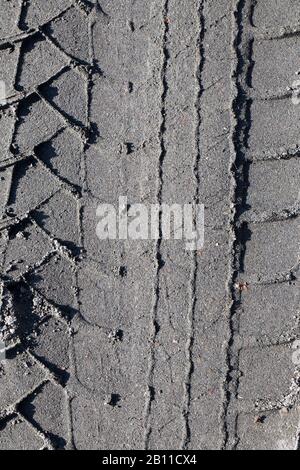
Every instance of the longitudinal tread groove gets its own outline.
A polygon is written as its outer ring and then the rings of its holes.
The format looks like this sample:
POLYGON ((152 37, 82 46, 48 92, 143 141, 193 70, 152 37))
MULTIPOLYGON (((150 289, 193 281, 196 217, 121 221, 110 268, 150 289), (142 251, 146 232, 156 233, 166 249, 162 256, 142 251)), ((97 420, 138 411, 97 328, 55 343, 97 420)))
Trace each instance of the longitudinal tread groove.
MULTIPOLYGON (((160 272, 162 267, 161 248, 162 222, 161 212, 159 215, 159 239, 156 244, 154 249, 156 269, 154 283, 154 292, 150 323, 151 333, 150 345, 149 362, 145 410, 145 429, 144 448, 148 450, 152 430, 151 425, 151 416, 152 402, 154 399, 153 377, 155 368, 155 352, 154 347, 160 326, 157 321, 157 313, 160 297, 160 272)), ((164 162, 166 154, 165 134, 166 128, 166 109, 165 105, 168 92, 168 86, 166 72, 170 56, 168 48, 169 32, 169 27, 167 19, 169 14, 169 6, 170 0, 164 0, 162 16, 162 20, 164 25, 164 30, 162 42, 163 55, 161 73, 161 85, 162 89, 161 100, 161 121, 159 133, 160 149, 160 153, 158 165, 157 186, 157 203, 162 204, 162 195, 164 176, 164 162)))
MULTIPOLYGON (((198 269, 198 253, 194 252, 191 257, 190 302, 188 324, 188 331, 186 347, 186 356, 187 360, 186 375, 184 386, 183 416, 184 424, 184 430, 182 442, 182 449, 187 450, 190 444, 191 433, 189 421, 191 398, 191 380, 194 370, 193 348, 195 331, 196 297, 196 289, 198 269)), ((201 125, 202 121, 201 106, 201 99, 203 94, 204 88, 202 80, 203 70, 205 62, 205 31, 204 0, 199 0, 199 36, 197 41, 197 45, 199 53, 199 63, 197 73, 198 89, 196 105, 197 115, 197 121, 195 133, 195 145, 196 151, 194 167, 195 191, 193 200, 195 204, 199 204, 199 192, 200 184, 199 167, 202 155, 201 146, 201 125)))

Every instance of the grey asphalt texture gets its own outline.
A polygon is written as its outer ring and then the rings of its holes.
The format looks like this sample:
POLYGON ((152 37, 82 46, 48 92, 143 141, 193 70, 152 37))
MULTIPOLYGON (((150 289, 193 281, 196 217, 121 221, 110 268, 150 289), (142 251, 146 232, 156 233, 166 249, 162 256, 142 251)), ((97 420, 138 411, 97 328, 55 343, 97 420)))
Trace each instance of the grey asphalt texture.
POLYGON ((0 0, 0 79, 6 84, 6 101, 0 105, 0 339, 7 357, 0 362, 0 449, 40 449, 255 450, 264 449, 291 450, 300 448, 300 356, 295 349, 300 335, 299 287, 300 129, 300 106, 293 98, 300 71, 300 9, 298 0, 0 0), (118 206, 119 196, 126 196, 129 204, 185 204, 199 202, 205 205, 205 243, 202 251, 186 251, 181 240, 98 240, 96 207, 103 202, 118 206))

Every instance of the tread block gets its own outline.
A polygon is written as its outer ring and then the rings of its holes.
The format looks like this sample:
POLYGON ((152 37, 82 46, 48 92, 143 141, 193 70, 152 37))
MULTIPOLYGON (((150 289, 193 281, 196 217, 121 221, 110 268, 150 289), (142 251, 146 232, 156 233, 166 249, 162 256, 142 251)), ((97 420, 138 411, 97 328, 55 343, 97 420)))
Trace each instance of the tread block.
POLYGON ((252 104, 251 113, 252 126, 250 130, 249 146, 251 154, 260 155, 267 155, 279 152, 282 149, 291 148, 299 145, 299 132, 300 106, 295 106, 290 98, 285 100, 257 101, 252 104))
POLYGON ((62 243, 66 245, 74 252, 78 253, 79 249, 79 225, 73 222, 78 221, 78 210, 77 203, 73 196, 62 191, 54 194, 54 196, 42 206, 39 210, 35 211, 34 218, 40 226, 44 228, 46 232, 56 239, 59 239, 62 243))
POLYGON ((58 256, 51 259, 46 265, 36 269, 34 273, 30 274, 28 278, 29 283, 51 302, 71 316, 75 313, 74 310, 76 302, 75 301, 74 289, 75 285, 74 273, 70 264, 66 259, 58 255, 58 256))
POLYGON ((69 367, 69 333, 67 327, 60 321, 54 318, 49 317, 39 325, 37 333, 30 340, 30 348, 40 360, 56 374, 60 377, 60 374, 63 381, 68 378, 67 371, 69 367))
POLYGON ((287 209, 292 208, 295 204, 300 202, 299 186, 300 176, 300 161, 294 159, 282 161, 258 162, 250 166, 249 176, 250 186, 248 190, 248 203, 251 207, 251 211, 257 212, 257 215, 263 211, 278 212, 287 209))
POLYGON ((107 148, 101 152, 96 148, 92 147, 87 151, 86 158, 87 178, 88 186, 92 194, 105 194, 108 201, 112 201, 112 203, 117 203, 119 195, 119 188, 111 183, 116 177, 116 169, 120 163, 120 158, 117 147, 112 149, 107 148), (103 158, 103 154, 105 154, 105 158, 103 158))
POLYGON ((33 395, 24 400, 19 407, 20 410, 25 417, 27 419, 35 426, 41 429, 51 441, 55 448, 56 449, 65 449, 67 442, 67 432, 66 401, 66 397, 62 388, 51 383, 52 382, 47 382, 33 395))
POLYGON ((14 127, 15 118, 12 112, 6 112, 0 114, 0 144, 1 148, 0 159, 0 163, 10 157, 11 157, 10 149, 10 145, 13 133, 14 127))
POLYGON ((248 276, 255 277, 259 281, 261 277, 270 278, 279 273, 287 273, 297 264, 299 244, 299 219, 293 219, 282 222, 266 223, 249 226, 249 232, 250 240, 247 241, 244 265, 245 267, 245 282, 248 276))
POLYGON ((289 412, 282 412, 276 411, 272 413, 266 413, 262 423, 257 422, 258 416, 253 413, 245 414, 243 413, 239 415, 237 423, 240 440, 236 450, 295 450, 296 446, 296 438, 298 430, 299 416, 299 412, 296 408, 289 412))
POLYGON ((45 5, 38 0, 31 0, 28 4, 26 13, 23 24, 23 29, 32 28, 36 28, 44 24, 49 21, 54 17, 58 15, 71 5, 71 0, 47 0, 47 8, 45 8, 45 5))
POLYGON ((56 48, 47 41, 42 35, 38 34, 23 41, 22 48, 22 58, 20 66, 20 70, 17 83, 17 88, 27 91, 49 80, 50 77, 55 75, 66 63, 66 60, 57 52, 56 48))
POLYGON ((1 363, 0 384, 0 407, 2 410, 17 403, 25 397, 41 383, 45 378, 45 372, 25 353, 18 354, 14 351, 7 352, 7 359, 1 363))
POLYGON ((37 97, 32 97, 22 101, 18 109, 18 117, 19 115, 15 140, 15 144, 19 153, 28 153, 32 152, 35 146, 47 140, 55 134, 58 130, 62 128, 64 123, 60 117, 58 117, 54 110, 51 109, 37 97))
POLYGON ((11 190, 9 204, 12 214, 20 215, 21 216, 33 210, 34 209, 47 199, 51 197, 54 192, 59 189, 59 185, 55 179, 43 168, 35 162, 31 161, 22 161, 15 166, 14 178, 11 190))
POLYGON ((99 219, 95 213, 100 202, 95 199, 90 199, 86 201, 83 214, 84 247, 88 257, 106 267, 106 270, 112 272, 116 264, 116 255, 119 251, 119 244, 118 240, 99 240, 96 233, 96 229, 99 219))
POLYGON ((89 62, 89 34, 87 21, 79 10, 75 8, 71 8, 61 17, 48 24, 45 29, 45 32, 49 35, 69 54, 74 58, 89 62))
POLYGON ((3 425, 0 421, 0 449, 5 451, 10 450, 14 451, 19 450, 38 450, 42 449, 44 444, 42 438, 38 434, 34 432, 30 426, 23 420, 17 417, 14 417, 6 421, 3 425))
POLYGON ((43 306, 42 302, 35 297, 27 285, 23 281, 12 283, 3 291, 2 305, 1 328, 1 336, 3 340, 9 344, 9 340, 20 340, 24 346, 28 346, 28 336, 33 335, 39 324, 48 313, 43 306))
POLYGON ((8 245, 5 263, 5 269, 9 274, 12 277, 16 279, 30 267, 41 261, 53 248, 51 244, 44 234, 39 231, 32 223, 18 225, 10 230, 10 241, 8 245))
POLYGON ((285 397, 289 395, 295 370, 295 365, 293 364, 292 357, 293 350, 288 346, 279 346, 271 346, 273 347, 243 349, 240 353, 239 362, 239 367, 241 374, 238 391, 240 405, 250 409, 257 403, 275 403, 283 401, 285 397))
POLYGON ((0 9, 1 13, 0 22, 0 37, 3 38, 7 37, 13 34, 17 29, 17 22, 20 10, 20 2, 17 0, 13 0, 9 1, 5 0, 0 0, 0 9))
MULTIPOLYGON (((6 206, 6 202, 8 198, 9 194, 11 178, 12 174, 12 168, 6 168, 8 169, 0 170, 0 219, 4 218, 5 214, 6 206)), ((0 124, 1 126, 1 122, 0 120, 0 124)))
POLYGON ((297 0, 263 0, 257 2, 255 6, 254 13, 254 22, 255 26, 262 28, 275 27, 281 27, 284 25, 296 24, 300 22, 299 7, 297 0))
POLYGON ((79 272, 78 282, 80 290, 81 312, 83 315, 89 322, 114 330, 120 328, 120 315, 118 311, 119 296, 116 294, 118 291, 119 285, 118 279, 114 279, 113 273, 109 279, 108 276, 102 274, 99 268, 93 272, 92 269, 82 268, 79 272), (91 288, 93 292, 92 297, 90 294, 91 288))
POLYGON ((76 397, 72 400, 71 405, 73 418, 74 438, 74 442, 77 450, 99 450, 99 427, 98 422, 99 404, 96 405, 93 400, 88 400, 82 397, 76 397))
POLYGON ((96 450, 103 449, 120 450, 125 449, 129 450, 133 448, 139 449, 143 449, 143 440, 144 430, 141 418, 142 410, 134 409, 137 407, 136 392, 139 393, 140 385, 135 384, 135 389, 131 395, 126 394, 126 396, 118 397, 110 392, 110 387, 107 392, 107 397, 103 399, 89 400, 82 397, 78 397, 71 401, 74 430, 74 438, 77 450, 96 450), (126 422, 126 426, 120 426, 120 422, 126 422), (115 404, 114 399, 118 400, 115 404), (113 401, 110 401, 113 395, 113 401))
POLYGON ((1 73, 0 76, 0 80, 4 81, 6 88, 6 96, 7 98, 13 95, 14 93, 13 89, 15 84, 14 81, 16 72, 20 46, 15 44, 14 47, 0 50, 0 69, 1 73))
POLYGON ((267 95, 268 92, 274 93, 285 92, 287 88, 292 86, 293 82, 297 79, 296 73, 300 70, 300 58, 298 52, 300 44, 299 37, 292 37, 283 39, 279 41, 254 41, 253 59, 255 63, 253 72, 252 83, 256 93, 263 96, 267 95))
POLYGON ((69 129, 65 129, 53 138, 36 147, 35 152, 38 157, 57 175, 75 185, 80 186, 81 182, 80 170, 81 164, 82 146, 80 142, 69 129))
POLYGON ((76 341, 74 345, 77 361, 77 376, 81 383, 90 390, 103 396, 103 407, 105 404, 105 399, 108 394, 120 394, 121 390, 129 390, 132 384, 130 375, 126 364, 123 364, 121 360, 124 343, 111 341, 106 334, 98 329, 90 329, 81 327, 76 336, 76 341))
POLYGON ((256 339, 254 340, 264 339, 271 342, 288 339, 296 333, 296 322, 295 317, 298 306, 298 286, 286 284, 280 284, 268 286, 250 286, 248 291, 243 295, 242 308, 240 316, 240 324, 239 331, 242 337, 256 339))
POLYGON ((86 82, 83 77, 73 70, 69 70, 62 74, 45 86, 41 87, 41 91, 44 96, 62 112, 77 125, 85 126, 87 117, 87 108, 86 103, 87 99, 86 92, 86 82), (75 95, 77 99, 74 99, 75 95))

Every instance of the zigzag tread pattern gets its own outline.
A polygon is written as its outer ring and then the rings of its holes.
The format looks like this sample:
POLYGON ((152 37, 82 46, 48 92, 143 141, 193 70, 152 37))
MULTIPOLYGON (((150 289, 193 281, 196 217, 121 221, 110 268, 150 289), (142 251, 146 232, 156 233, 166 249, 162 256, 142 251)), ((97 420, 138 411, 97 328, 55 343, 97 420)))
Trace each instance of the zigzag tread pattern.
POLYGON ((8 99, 1 107, 1 125, 5 122, 8 136, 1 151, 0 168, 4 202, 1 206, 1 293, 0 340, 5 346, 6 360, 1 363, 0 376, 0 447, 4 449, 73 449, 72 422, 70 408, 71 395, 68 384, 72 369, 72 321, 79 316, 77 301, 77 265, 82 259, 80 216, 84 182, 84 154, 92 137, 92 128, 89 118, 89 90, 94 73, 98 73, 89 52, 89 27, 94 6, 91 2, 50 0, 46 7, 33 0, 13 5, 15 26, 12 34, 0 38, 0 56, 8 52, 15 60, 8 63, 10 76, 14 77, 9 87, 8 99), (72 107, 72 93, 80 97, 79 106, 72 107), (78 32, 88 41, 84 44, 73 35, 78 32), (63 229, 59 221, 68 218, 68 230, 63 229), (61 288, 55 287, 59 277, 61 288))

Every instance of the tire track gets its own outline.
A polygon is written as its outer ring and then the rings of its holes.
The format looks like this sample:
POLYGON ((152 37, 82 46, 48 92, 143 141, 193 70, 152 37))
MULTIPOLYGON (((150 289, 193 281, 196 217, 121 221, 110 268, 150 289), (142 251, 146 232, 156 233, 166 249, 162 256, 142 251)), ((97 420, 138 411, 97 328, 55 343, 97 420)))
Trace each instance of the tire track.
MULTIPOLYGON (((148 450, 152 430, 151 423, 151 414, 152 402, 155 398, 155 390, 153 384, 153 380, 155 365, 155 352, 154 347, 160 327, 158 323, 157 314, 160 297, 160 272, 163 266, 161 252, 162 230, 162 216, 160 211, 159 218, 159 238, 156 244, 155 250, 156 270, 154 284, 154 297, 151 318, 151 322, 150 329, 151 333, 150 340, 150 349, 149 366, 147 382, 147 393, 146 391, 147 400, 145 410, 145 435, 144 448, 148 450)), ((165 0, 163 8, 162 17, 164 25, 164 30, 162 47, 163 53, 163 60, 161 72, 161 84, 162 88, 161 103, 161 122, 159 134, 160 150, 161 150, 159 160, 157 182, 158 180, 157 199, 157 204, 162 205, 162 195, 164 176, 163 166, 167 150, 165 143, 166 121, 166 102, 168 91, 167 75, 166 73, 170 57, 170 53, 168 48, 169 32, 169 25, 167 20, 169 13, 169 0, 165 0)))

